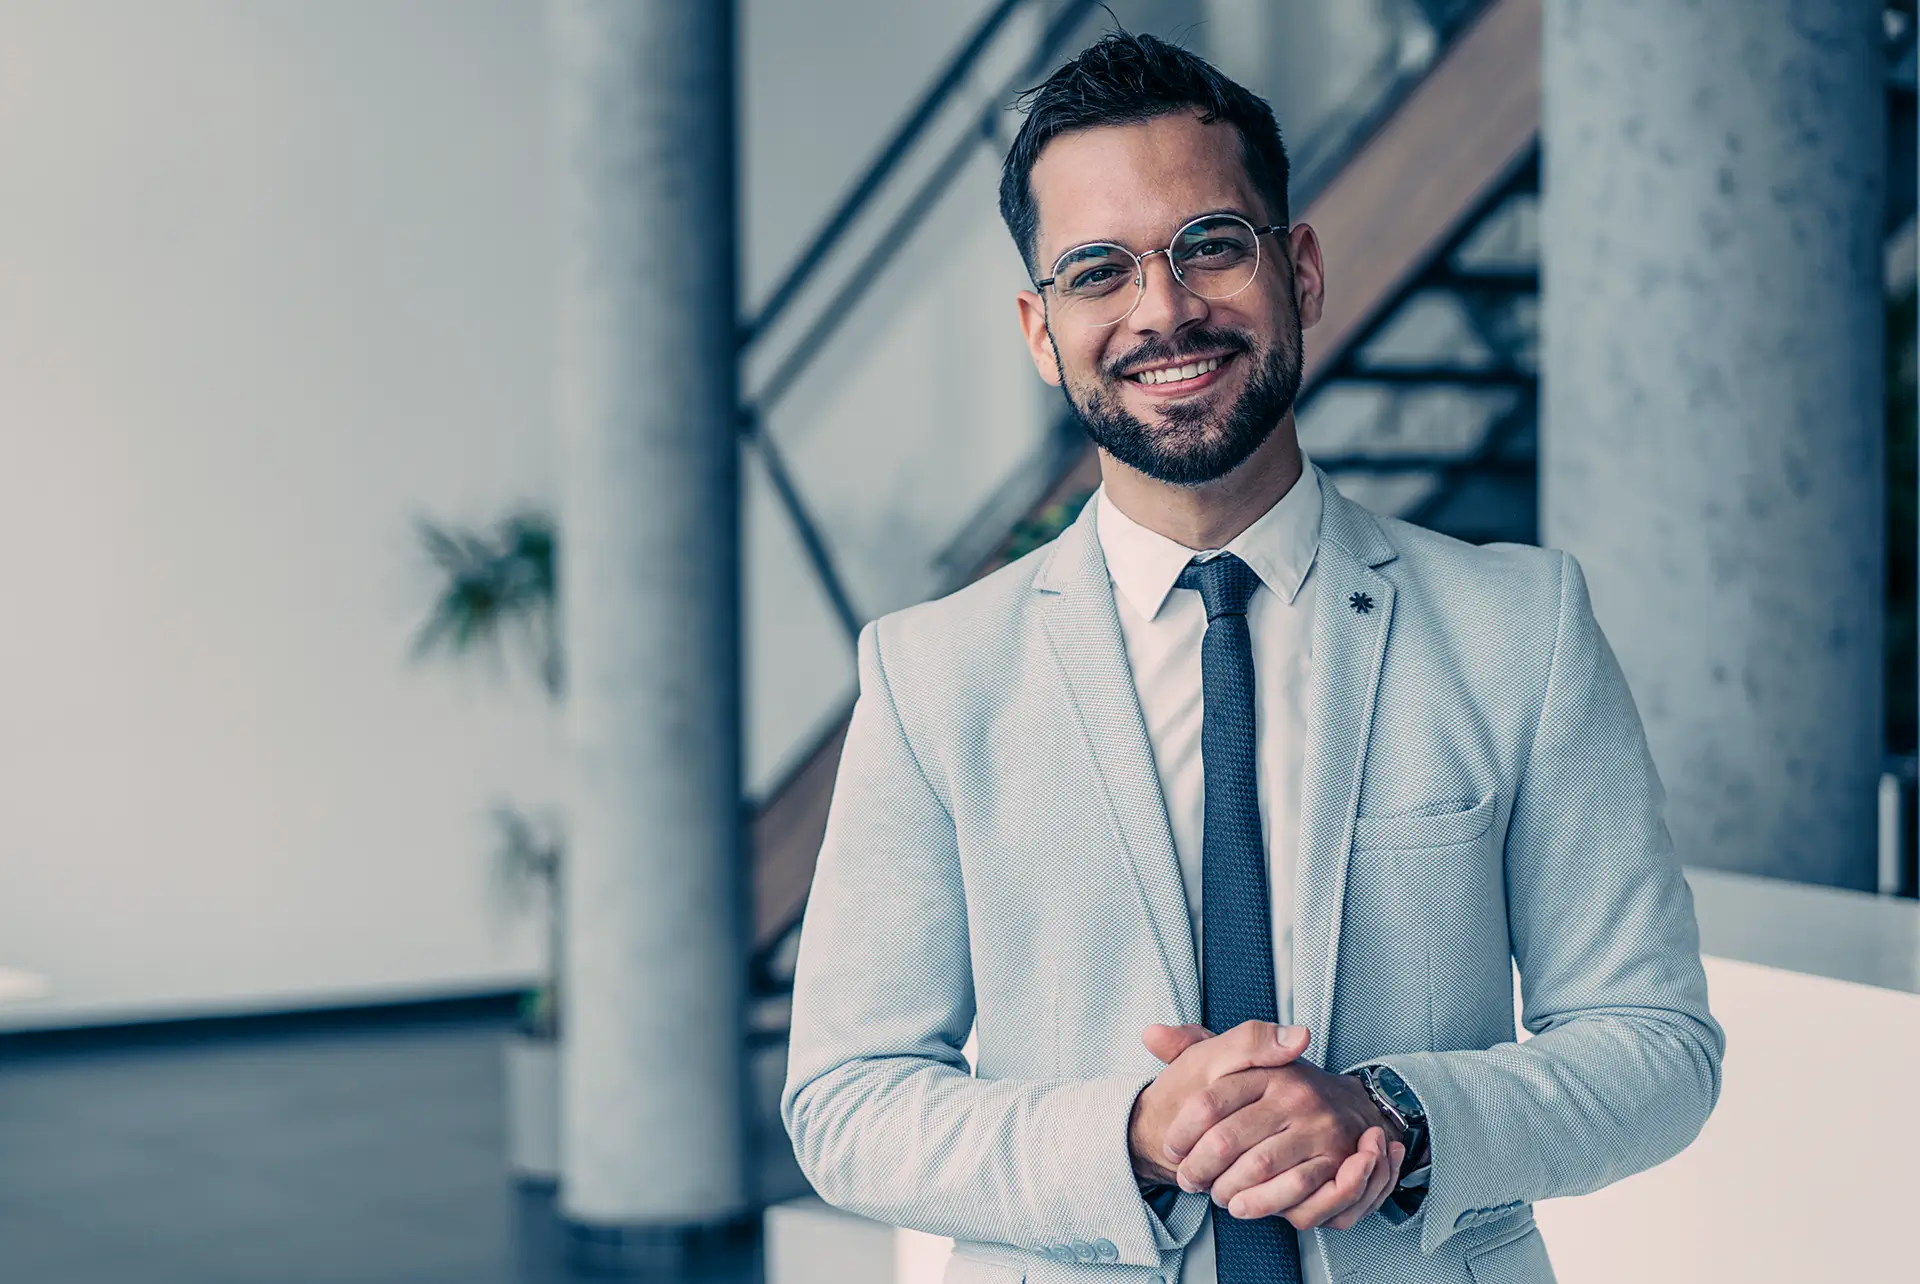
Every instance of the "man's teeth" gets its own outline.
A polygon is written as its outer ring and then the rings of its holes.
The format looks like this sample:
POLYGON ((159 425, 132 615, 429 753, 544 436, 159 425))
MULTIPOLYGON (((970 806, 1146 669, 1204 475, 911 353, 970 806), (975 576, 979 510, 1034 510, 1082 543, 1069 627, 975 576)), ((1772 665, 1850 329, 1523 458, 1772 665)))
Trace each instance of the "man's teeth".
POLYGON ((1215 357, 1179 366, 1143 371, 1133 376, 1135 381, 1145 384, 1163 384, 1190 380, 1217 369, 1225 358, 1215 357))

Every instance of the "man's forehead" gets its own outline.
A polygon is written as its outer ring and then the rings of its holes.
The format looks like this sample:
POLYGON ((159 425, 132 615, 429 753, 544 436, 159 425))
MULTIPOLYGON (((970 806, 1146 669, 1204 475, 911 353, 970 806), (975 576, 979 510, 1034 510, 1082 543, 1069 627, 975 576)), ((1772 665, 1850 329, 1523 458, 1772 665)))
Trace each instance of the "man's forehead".
POLYGON ((1234 211, 1256 218, 1262 207, 1246 169, 1243 146, 1237 130, 1222 121, 1204 125, 1195 113, 1120 125, 1105 125, 1063 134, 1049 141, 1037 159, 1030 177, 1039 221, 1038 256, 1043 264, 1072 246, 1098 240, 1163 241, 1189 218, 1205 212, 1234 211))

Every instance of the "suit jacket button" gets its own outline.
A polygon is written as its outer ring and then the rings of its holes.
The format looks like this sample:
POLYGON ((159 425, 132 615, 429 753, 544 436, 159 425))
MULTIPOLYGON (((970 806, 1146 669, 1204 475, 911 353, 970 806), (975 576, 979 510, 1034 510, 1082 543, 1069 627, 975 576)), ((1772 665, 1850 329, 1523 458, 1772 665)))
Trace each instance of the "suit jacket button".
POLYGON ((1096 1254, 1092 1245, 1084 1241, 1075 1240, 1071 1245, 1072 1260, 1079 1262, 1092 1262, 1096 1260, 1096 1254))
POLYGON ((1117 1247, 1110 1241, 1104 1238, 1099 1238, 1093 1244, 1098 1260, 1105 1262, 1116 1262, 1119 1257, 1117 1247))

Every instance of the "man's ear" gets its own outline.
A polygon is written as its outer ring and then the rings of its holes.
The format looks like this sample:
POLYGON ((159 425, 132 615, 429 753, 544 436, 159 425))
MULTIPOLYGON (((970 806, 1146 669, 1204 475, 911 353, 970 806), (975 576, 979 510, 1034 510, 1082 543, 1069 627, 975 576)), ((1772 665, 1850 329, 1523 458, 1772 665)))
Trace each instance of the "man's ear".
POLYGON ((1322 317, 1326 283, 1321 249, 1315 231, 1306 223, 1298 223, 1290 230, 1287 237, 1289 256, 1292 264, 1295 301, 1302 329, 1313 327, 1322 317))
POLYGON ((1036 369, 1043 381, 1054 387, 1060 386, 1060 366, 1048 328, 1044 301, 1036 291, 1024 290, 1017 293, 1017 303, 1021 327, 1036 369))

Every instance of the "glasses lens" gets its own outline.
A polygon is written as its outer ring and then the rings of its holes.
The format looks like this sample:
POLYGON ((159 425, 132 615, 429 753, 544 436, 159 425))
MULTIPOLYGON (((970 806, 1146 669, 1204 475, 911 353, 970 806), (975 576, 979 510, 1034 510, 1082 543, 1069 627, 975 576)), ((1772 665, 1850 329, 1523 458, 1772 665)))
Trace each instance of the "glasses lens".
POLYGON ((1079 323, 1094 325, 1109 324, 1123 316, 1132 306, 1137 292, 1139 263, 1125 247, 1112 244, 1093 244, 1069 250, 1057 261, 1053 270, 1054 286, 1063 308, 1079 323))
POLYGON ((1257 270, 1259 259, 1258 239, 1249 223, 1230 214, 1199 218, 1182 228, 1173 240, 1172 254, 1183 282, 1196 294, 1209 299, 1225 298, 1238 293, 1251 283, 1257 270))

